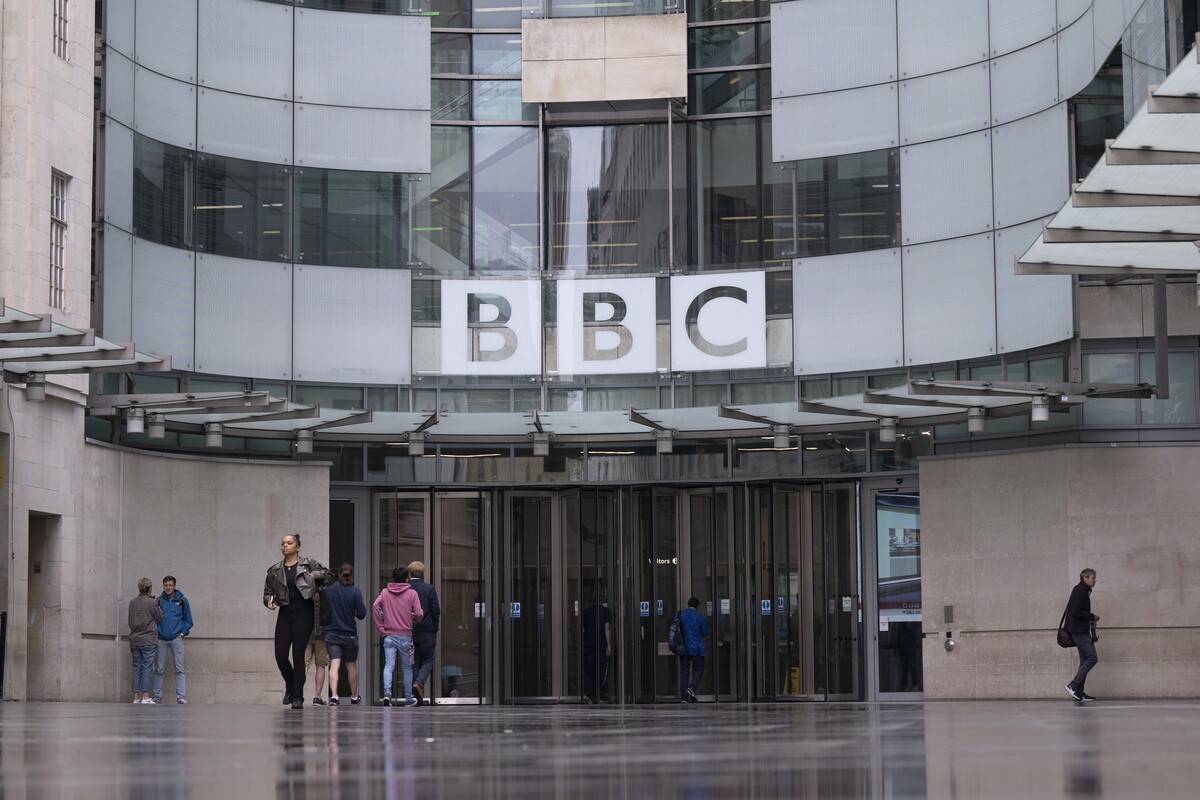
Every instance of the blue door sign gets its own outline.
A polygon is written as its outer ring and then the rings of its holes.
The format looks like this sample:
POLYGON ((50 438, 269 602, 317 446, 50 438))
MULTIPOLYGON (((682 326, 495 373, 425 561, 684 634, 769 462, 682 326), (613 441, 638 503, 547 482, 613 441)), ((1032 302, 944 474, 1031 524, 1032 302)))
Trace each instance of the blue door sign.
POLYGON ((761 602, 761 614, 764 616, 769 616, 771 613, 771 601, 768 599, 763 599, 761 602))
POLYGON ((785 607, 785 599, 783 596, 779 596, 775 599, 777 600, 776 604, 777 612, 781 614, 784 613, 785 607))
POLYGON ((639 606, 639 612, 641 617, 645 618, 650 616, 650 605, 649 601, 640 601, 639 606))
POLYGON ((521 602, 511 602, 511 617, 514 619, 521 619, 521 602))

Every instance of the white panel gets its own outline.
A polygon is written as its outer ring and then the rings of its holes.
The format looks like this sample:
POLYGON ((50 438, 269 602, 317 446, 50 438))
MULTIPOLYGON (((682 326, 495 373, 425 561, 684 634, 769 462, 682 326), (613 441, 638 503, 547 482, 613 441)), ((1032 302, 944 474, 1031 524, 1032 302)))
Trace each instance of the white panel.
POLYGON ((134 130, 155 140, 194 150, 196 122, 196 99, 194 86, 165 77, 138 66, 135 77, 135 93, 134 130))
POLYGON ((1096 74, 1094 63, 1094 44, 1092 20, 1092 13, 1090 8, 1082 18, 1061 32, 1058 45, 1059 73, 1059 96, 1068 99, 1083 90, 1096 74))
POLYGON ((542 372, 542 289, 540 280, 442 280, 440 369, 443 374, 458 375, 536 375, 542 372), (479 318, 473 327, 468 325, 468 295, 480 297, 479 318), (489 330, 486 323, 495 323, 489 330))
POLYGON ((297 164, 302 165, 354 170, 429 173, 431 168, 430 113, 425 111, 358 109, 323 106, 296 105, 295 114, 295 156, 297 164))
POLYGON ((656 278, 610 278, 557 281, 557 370, 560 375, 653 373, 656 369, 656 278), (588 321, 584 316, 584 301, 588 293, 610 293, 620 301, 594 303, 594 315, 588 321), (590 347, 584 331, 589 328, 593 331, 594 347, 590 347), (627 340, 622 353, 622 330, 627 340))
POLYGON ((1010 52, 1052 36, 1057 31, 1057 19, 1056 0, 991 0, 990 5, 990 40, 993 57, 1010 52))
POLYGON ((1070 338, 1072 334, 1072 280, 1070 276, 1018 276, 1014 274, 1014 260, 1024 252, 1041 233, 1041 220, 995 232, 996 258, 997 323, 1000 352, 1011 352, 1036 347, 1070 338))
POLYGON ((905 243, 915 244, 986 231, 992 224, 991 155, 990 138, 988 132, 980 132, 924 144, 901 147, 901 183, 902 231, 905 243))
POLYGON ((132 333, 132 276, 133 238, 129 233, 110 226, 105 226, 103 242, 103 324, 98 333, 111 341, 120 342, 134 341, 132 333))
POLYGON ((897 0, 900 78, 924 75, 982 61, 988 58, 988 0, 897 0))
POLYGON ((226 90, 272 98, 289 99, 292 91, 292 7, 255 0, 206 0, 200 6, 198 71, 200 84, 226 90))
POLYGON ((925 364, 984 356, 996 352, 995 318, 994 253, 991 233, 903 248, 904 340, 905 359, 908 364, 925 364))
POLYGON ((901 258, 898 248, 804 259, 794 261, 794 288, 795 374, 807 374, 893 367, 903 362, 903 344, 901 258))
POLYGON ((1000 124, 1044 110, 1058 102, 1058 82, 1057 41, 1050 39, 994 60, 992 64, 992 110, 993 124, 1000 124))
POLYGON ((924 77, 905 80, 900 83, 900 134, 902 144, 909 144, 981 130, 989 126, 990 103, 989 92, 989 65, 986 62, 924 77))
POLYGON ((135 0, 108 0, 105 4, 105 21, 104 42, 110 47, 131 58, 134 54, 135 30, 135 0))
POLYGON ((140 350, 158 355, 170 355, 176 369, 192 369, 193 360, 195 301, 194 255, 192 251, 164 246, 135 238, 133 243, 132 296, 132 337, 140 350))
POLYGON ((197 17, 197 0, 138 0, 136 8, 136 34, 135 59, 139 64, 157 72, 185 81, 194 82, 196 73, 197 17))
POLYGON ((1040 114, 994 129, 993 140, 995 219, 995 227, 1007 227, 1053 213, 1059 209, 1069 194, 1068 137, 1066 103, 1056 107, 1040 114))
POLYGON ((430 106, 430 22, 428 17, 350 13, 297 9, 295 20, 295 89, 298 101, 332 105, 428 110, 430 106))
POLYGON ((135 67, 133 62, 110 48, 106 52, 104 75, 104 87, 105 113, 110 117, 132 127, 134 118, 135 67))
POLYGON ((410 353, 411 280, 408 270, 375 269, 295 265, 294 358, 295 379, 333 382, 405 384, 411 381, 410 353))
POLYGON ((1093 0, 1058 0, 1057 7, 1057 18, 1060 29, 1076 21, 1092 8, 1093 0))
POLYGON ((281 100, 272 100, 201 88, 198 101, 198 141, 200 150, 217 154, 258 161, 277 163, 292 163, 292 103, 281 100))
POLYGON ((196 371, 233 375, 280 379, 291 377, 292 313, 292 265, 239 259, 202 254, 196 257, 196 371))
POLYGON ((1093 67, 1097 71, 1113 49, 1120 41, 1126 22, 1123 6, 1123 0, 1095 0, 1093 8, 1094 57, 1093 67))
POLYGON ((773 98, 871 85, 895 80, 897 60, 895 10, 895 0, 803 0, 803 2, 771 3, 772 37, 777 44, 772 53, 773 98))
POLYGON ((884 84, 878 86, 813 95, 781 98, 773 101, 774 129, 777 133, 773 138, 774 161, 785 161, 875 150, 897 146, 896 84, 884 84))
POLYGON ((104 220, 110 224, 128 231, 133 231, 132 209, 133 159, 134 133, 120 124, 109 123, 104 128, 104 162, 102 175, 104 194, 103 202, 104 220))
POLYGON ((671 310, 671 369, 689 371, 758 368, 766 367, 766 334, 765 273, 760 272, 674 276, 670 278, 671 310))

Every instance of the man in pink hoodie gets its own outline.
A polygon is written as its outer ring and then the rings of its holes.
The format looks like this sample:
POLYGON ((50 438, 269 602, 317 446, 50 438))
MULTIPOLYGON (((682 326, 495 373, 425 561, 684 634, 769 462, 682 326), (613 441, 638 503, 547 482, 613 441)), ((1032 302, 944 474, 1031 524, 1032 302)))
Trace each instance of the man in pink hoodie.
POLYGON ((393 579, 380 593, 372 605, 373 617, 378 632, 384 643, 384 661, 383 674, 384 696, 381 703, 386 706, 401 704, 391 699, 392 685, 396 656, 400 654, 403 676, 404 699, 403 706, 417 705, 412 694, 412 670, 414 650, 411 628, 425 616, 417 594, 408 581, 408 567, 396 567, 391 575, 393 579))

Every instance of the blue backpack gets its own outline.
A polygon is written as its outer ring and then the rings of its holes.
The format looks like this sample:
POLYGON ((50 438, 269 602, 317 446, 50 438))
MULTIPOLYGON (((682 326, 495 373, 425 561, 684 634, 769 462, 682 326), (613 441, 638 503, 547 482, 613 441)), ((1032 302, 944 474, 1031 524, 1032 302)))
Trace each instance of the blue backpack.
POLYGON ((667 641, 668 647, 671 652, 676 655, 684 655, 686 652, 686 642, 682 624, 681 612, 676 612, 669 625, 667 641))

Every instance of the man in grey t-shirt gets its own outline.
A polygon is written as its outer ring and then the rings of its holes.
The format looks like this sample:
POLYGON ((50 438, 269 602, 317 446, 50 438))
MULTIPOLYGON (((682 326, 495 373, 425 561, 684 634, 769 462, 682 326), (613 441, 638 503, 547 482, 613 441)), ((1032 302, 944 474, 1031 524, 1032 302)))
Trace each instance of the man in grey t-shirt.
POLYGON ((129 640, 132 658, 132 682, 133 704, 152 704, 153 672, 157 650, 157 625, 163 620, 163 612, 156 598, 150 594, 153 585, 151 579, 143 577, 138 582, 139 595, 130 601, 128 613, 129 640))

